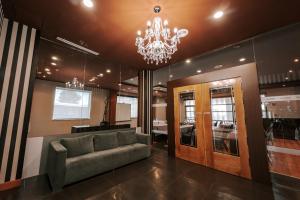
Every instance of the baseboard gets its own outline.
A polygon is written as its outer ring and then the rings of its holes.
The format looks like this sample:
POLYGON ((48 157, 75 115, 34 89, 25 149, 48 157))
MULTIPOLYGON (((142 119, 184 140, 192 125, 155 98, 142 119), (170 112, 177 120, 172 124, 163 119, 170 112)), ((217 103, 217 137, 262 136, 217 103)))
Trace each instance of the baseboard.
POLYGON ((21 179, 18 179, 13 181, 2 183, 4 184, 0 184, 0 191, 3 191, 12 189, 20 186, 22 182, 21 179))

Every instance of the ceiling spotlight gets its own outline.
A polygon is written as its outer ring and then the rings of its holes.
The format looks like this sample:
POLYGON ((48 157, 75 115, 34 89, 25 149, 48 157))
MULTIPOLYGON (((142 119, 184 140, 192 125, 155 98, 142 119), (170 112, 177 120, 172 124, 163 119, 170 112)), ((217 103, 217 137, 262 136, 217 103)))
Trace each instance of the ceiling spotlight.
POLYGON ((52 61, 51 65, 56 66, 57 64, 53 62, 52 61))
POLYGON ((218 65, 214 66, 214 69, 219 69, 223 67, 223 65, 218 65))
POLYGON ((83 0, 83 3, 86 7, 91 8, 95 5, 94 4, 92 0, 83 0))
POLYGON ((52 56, 51 59, 57 61, 58 59, 58 57, 54 56, 52 56))
POLYGON ((192 60, 188 59, 184 62, 189 63, 191 63, 191 61, 192 60))
POLYGON ((246 58, 240 58, 239 61, 242 62, 246 61, 246 58))
POLYGON ((296 57, 294 60, 295 63, 298 63, 299 61, 298 57, 297 59, 296 57))
POLYGON ((214 13, 213 17, 216 19, 222 18, 224 14, 224 12, 222 11, 218 11, 214 13))
POLYGON ((293 73, 293 70, 289 70, 289 73, 293 73))
POLYGON ((48 68, 43 69, 47 72, 49 72, 51 70, 48 68))
POLYGON ((112 70, 108 69, 107 68, 106 73, 111 73, 111 71, 112 70))
POLYGON ((200 73, 202 72, 202 70, 198 70, 195 72, 200 73))
POLYGON ((104 76, 103 73, 101 73, 96 76, 100 77, 103 77, 104 76))

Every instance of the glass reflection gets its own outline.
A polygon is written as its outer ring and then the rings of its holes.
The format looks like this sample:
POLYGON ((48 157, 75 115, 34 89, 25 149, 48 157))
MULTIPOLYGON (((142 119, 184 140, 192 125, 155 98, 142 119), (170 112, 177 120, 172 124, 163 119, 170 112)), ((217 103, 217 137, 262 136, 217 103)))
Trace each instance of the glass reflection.
POLYGON ((195 98, 194 91, 185 91, 187 92, 182 92, 179 94, 180 102, 180 144, 193 147, 197 147, 197 144, 195 130, 195 98))
POLYGON ((227 86, 223 87, 210 88, 211 106, 212 119, 213 145, 214 151, 217 152, 237 156, 239 156, 239 152, 236 121, 235 110, 234 94, 232 86, 227 86))

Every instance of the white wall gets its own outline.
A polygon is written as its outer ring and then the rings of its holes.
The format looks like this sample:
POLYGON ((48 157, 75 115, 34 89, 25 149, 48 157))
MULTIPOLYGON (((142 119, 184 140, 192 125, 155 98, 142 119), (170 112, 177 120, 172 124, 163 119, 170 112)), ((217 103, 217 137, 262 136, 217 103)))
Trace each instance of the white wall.
POLYGON ((33 176, 39 175, 40 162, 41 158, 42 149, 43 143, 43 137, 34 137, 32 138, 27 138, 25 153, 24 163, 23 170, 22 179, 25 178, 27 178, 33 176))

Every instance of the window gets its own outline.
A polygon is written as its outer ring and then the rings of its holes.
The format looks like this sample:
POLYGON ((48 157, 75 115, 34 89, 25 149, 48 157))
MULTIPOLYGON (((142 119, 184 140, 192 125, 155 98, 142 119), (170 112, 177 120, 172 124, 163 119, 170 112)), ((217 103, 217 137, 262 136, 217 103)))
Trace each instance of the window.
POLYGON ((57 87, 55 91, 54 105, 53 114, 53 120, 66 120, 85 119, 89 119, 90 117, 91 101, 91 91, 77 90, 73 89, 61 88, 57 87))
POLYGON ((195 117, 194 112, 195 114, 195 100, 185 100, 185 104, 186 116, 186 120, 190 122, 194 122, 195 121, 195 117))
POLYGON ((138 105, 138 101, 137 98, 133 97, 119 96, 117 98, 117 103, 120 103, 131 104, 131 118, 137 118, 138 105))

